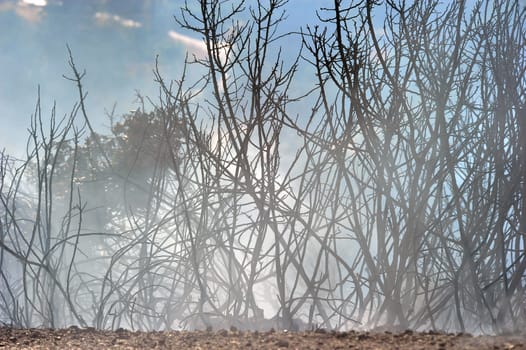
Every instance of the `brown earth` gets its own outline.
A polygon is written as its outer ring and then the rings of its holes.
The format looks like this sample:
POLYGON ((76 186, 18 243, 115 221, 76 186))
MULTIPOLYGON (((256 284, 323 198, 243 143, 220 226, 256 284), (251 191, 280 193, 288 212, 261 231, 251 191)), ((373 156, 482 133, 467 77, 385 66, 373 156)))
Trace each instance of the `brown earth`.
POLYGON ((419 333, 410 331, 400 333, 380 332, 332 332, 321 330, 306 332, 284 332, 280 331, 258 332, 242 332, 235 329, 215 331, 177 331, 155 332, 134 332, 122 329, 115 331, 98 331, 92 328, 82 329, 74 326, 66 329, 18 329, 6 327, 0 327, 0 349, 170 349, 438 349, 526 349, 526 335, 518 336, 472 336, 468 334, 449 334, 434 332, 419 333))

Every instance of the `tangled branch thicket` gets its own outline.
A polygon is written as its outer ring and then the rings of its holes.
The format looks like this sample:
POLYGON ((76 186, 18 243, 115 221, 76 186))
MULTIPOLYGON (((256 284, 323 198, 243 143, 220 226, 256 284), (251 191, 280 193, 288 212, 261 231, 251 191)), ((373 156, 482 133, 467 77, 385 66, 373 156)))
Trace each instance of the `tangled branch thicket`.
POLYGON ((290 329, 312 327, 339 329, 384 326, 407 328, 501 332, 520 329, 526 324, 526 49, 525 10, 515 1, 441 4, 434 0, 414 2, 335 1, 335 7, 318 12, 323 25, 305 28, 301 34, 279 32, 286 0, 270 0, 253 7, 241 1, 202 0, 199 7, 185 7, 177 17, 181 27, 203 36, 208 57, 189 57, 185 68, 205 72, 201 80, 189 81, 184 73, 179 80, 167 82, 158 69, 154 72, 161 91, 157 101, 143 99, 142 108, 113 123, 110 136, 93 131, 85 108, 82 75, 71 58, 70 64, 80 96, 70 115, 58 120, 53 110, 48 126, 37 103, 30 131, 26 161, 15 161, 3 152, 0 159, 0 322, 19 326, 61 327, 72 324, 102 328, 166 329, 177 327, 208 327, 218 322, 256 329, 273 317, 273 326, 290 329), (281 45, 294 42, 303 49, 293 58, 281 45), (307 65, 312 73, 310 80, 296 73, 307 65), (382 29, 377 25, 380 13, 385 19, 382 29))

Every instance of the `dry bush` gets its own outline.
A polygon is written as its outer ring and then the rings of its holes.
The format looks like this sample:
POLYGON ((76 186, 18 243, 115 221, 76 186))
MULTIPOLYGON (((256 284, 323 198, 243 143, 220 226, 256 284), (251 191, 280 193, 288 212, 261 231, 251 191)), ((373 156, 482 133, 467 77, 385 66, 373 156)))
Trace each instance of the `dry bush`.
POLYGON ((496 5, 479 2, 468 8, 463 0, 447 6, 436 1, 406 2, 335 2, 335 7, 318 12, 323 26, 306 27, 301 34, 281 32, 286 0, 273 0, 253 7, 243 1, 201 1, 198 8, 186 6, 177 18, 181 27, 203 36, 207 57, 188 57, 185 67, 204 74, 198 81, 189 81, 185 72, 177 81, 167 81, 157 68, 154 74, 161 90, 157 100, 142 99, 141 108, 113 124, 111 135, 96 134, 85 111, 82 78, 70 55, 70 62, 80 101, 60 124, 54 116, 47 135, 38 105, 31 128, 27 159, 16 163, 2 153, 0 192, 0 316, 2 321, 22 326, 41 325, 55 327, 74 323, 104 328, 157 329, 227 325, 254 329, 269 326, 290 329, 322 327, 341 329, 382 326, 404 328, 497 332, 521 329, 525 325, 526 211, 525 13, 515 0, 496 5), (299 86, 296 72, 306 63, 315 81, 312 87, 299 86), (291 56, 282 46, 293 40, 300 51, 291 56), (381 14, 386 18, 381 29, 372 18, 381 14))

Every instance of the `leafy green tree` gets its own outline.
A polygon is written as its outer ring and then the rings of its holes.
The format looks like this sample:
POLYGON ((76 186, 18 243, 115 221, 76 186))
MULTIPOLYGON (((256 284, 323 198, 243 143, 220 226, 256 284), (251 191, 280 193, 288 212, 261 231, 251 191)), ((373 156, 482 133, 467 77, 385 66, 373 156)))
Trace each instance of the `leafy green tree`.
MULTIPOLYGON (((92 134, 85 139, 82 145, 78 146, 76 156, 76 175, 74 180, 93 214, 88 222, 94 224, 93 228, 102 232, 110 228, 117 217, 124 218, 127 212, 140 213, 147 209, 150 188, 155 179, 176 166, 173 159, 177 159, 177 150, 181 145, 180 130, 181 122, 169 124, 158 110, 147 113, 140 110, 125 115, 111 126, 111 135, 92 134)), ((75 145, 70 142, 64 146, 57 160, 59 170, 55 184, 57 198, 66 198, 70 190, 70 176, 73 164, 70 159, 74 156, 75 145)))

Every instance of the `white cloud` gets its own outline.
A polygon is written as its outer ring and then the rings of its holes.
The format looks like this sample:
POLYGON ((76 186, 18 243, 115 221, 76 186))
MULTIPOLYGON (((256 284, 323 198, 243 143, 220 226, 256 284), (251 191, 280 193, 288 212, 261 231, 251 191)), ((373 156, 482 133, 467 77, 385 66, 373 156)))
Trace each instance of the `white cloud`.
MULTIPOLYGON (((194 55, 198 59, 205 59, 207 56, 207 48, 205 42, 202 40, 196 39, 186 35, 185 35, 172 30, 167 33, 169 37, 176 42, 180 43, 185 46, 187 50, 190 55, 194 55)), ((222 42, 218 44, 219 52, 219 58, 223 63, 227 58, 228 44, 222 42)))
MULTIPOLYGON (((94 16, 96 21, 100 24, 117 24, 124 27, 131 28, 136 28, 143 27, 141 23, 133 20, 124 18, 120 16, 111 14, 106 12, 97 12, 94 16)), ((29 0, 32 1, 39 1, 37 0, 29 0)))
POLYGON ((169 37, 175 41, 184 45, 189 53, 196 56, 196 58, 201 59, 206 58, 207 54, 206 44, 201 40, 196 39, 179 33, 172 30, 168 32, 169 37))
POLYGON ((41 7, 43 7, 47 5, 47 1, 45 0, 22 0, 22 3, 27 5, 31 5, 41 7))

